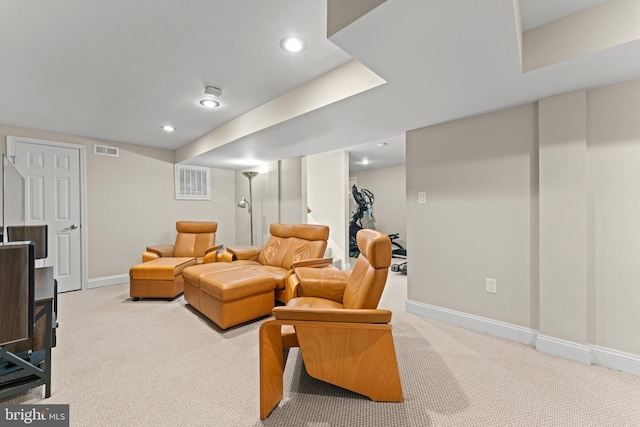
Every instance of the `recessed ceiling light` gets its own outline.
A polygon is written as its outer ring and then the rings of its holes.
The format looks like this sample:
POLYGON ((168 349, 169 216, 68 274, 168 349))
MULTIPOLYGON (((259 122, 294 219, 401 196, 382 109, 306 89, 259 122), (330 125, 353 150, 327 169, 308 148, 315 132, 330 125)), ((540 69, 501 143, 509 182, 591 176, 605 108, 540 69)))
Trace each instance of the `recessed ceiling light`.
POLYGON ((168 132, 172 132, 176 130, 176 128, 172 126, 168 125, 165 125, 161 127, 164 131, 168 132))
POLYGON ((281 40, 280 43, 281 48, 288 52, 293 53, 297 53, 303 51, 306 47, 306 41, 298 37, 294 37, 290 36, 291 37, 286 37, 281 40))
POLYGON ((367 165, 371 163, 371 161, 367 159, 365 159, 361 161, 362 166, 363 165, 367 165))
POLYGON ((387 145, 387 143, 385 142, 381 142, 383 143, 379 143, 378 142, 377 147, 382 147, 387 145))
POLYGON ((217 101, 210 99, 205 99, 200 101, 200 104, 205 107, 210 108, 215 108, 221 105, 220 104, 218 101, 217 101))

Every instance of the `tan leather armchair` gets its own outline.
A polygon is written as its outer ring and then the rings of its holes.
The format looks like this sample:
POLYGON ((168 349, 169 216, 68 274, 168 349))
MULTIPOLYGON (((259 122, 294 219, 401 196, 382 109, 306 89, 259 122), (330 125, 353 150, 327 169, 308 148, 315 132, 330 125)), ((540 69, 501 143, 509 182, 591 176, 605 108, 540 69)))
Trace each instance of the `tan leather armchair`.
POLYGON ((329 227, 324 225, 296 224, 270 224, 270 237, 264 247, 252 246, 227 246, 226 250, 217 257, 218 261, 229 262, 273 276, 276 284, 275 299, 286 303, 285 282, 296 267, 325 267, 331 265, 333 258, 323 258, 327 245, 329 234, 329 227))
POLYGON ((210 262, 214 262, 218 250, 222 249, 223 245, 215 246, 215 237, 218 224, 214 222, 178 221, 176 223, 177 237, 174 245, 160 245, 148 246, 142 256, 142 263, 163 257, 195 257, 198 264, 210 262))
POLYGON ((373 230, 363 229, 356 236, 360 254, 351 273, 332 268, 320 269, 297 268, 287 283, 287 291, 292 297, 284 307, 274 307, 273 312, 275 319, 264 322, 260 330, 260 418, 265 419, 283 397, 283 376, 287 352, 290 347, 299 347, 308 373, 313 377, 366 396, 375 401, 402 402, 403 396, 392 333, 390 310, 376 309, 386 282, 391 259, 391 242, 385 234, 373 230))

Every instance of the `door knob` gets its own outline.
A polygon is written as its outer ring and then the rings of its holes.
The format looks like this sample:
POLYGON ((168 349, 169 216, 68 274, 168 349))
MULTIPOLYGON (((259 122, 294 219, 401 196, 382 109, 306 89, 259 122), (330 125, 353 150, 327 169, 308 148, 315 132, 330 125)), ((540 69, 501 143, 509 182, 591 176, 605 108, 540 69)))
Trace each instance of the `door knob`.
POLYGON ((79 227, 75 224, 73 224, 70 226, 70 230, 71 229, 73 230, 78 228, 79 227))

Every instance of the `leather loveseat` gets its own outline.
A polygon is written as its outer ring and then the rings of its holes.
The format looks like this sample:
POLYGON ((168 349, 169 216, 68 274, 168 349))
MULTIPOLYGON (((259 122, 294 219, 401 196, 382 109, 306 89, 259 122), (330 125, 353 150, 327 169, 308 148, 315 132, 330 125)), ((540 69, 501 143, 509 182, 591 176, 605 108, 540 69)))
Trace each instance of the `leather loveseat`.
POLYGON ((271 235, 264 247, 246 246, 227 247, 225 251, 219 254, 217 262, 186 267, 183 272, 185 302, 224 329, 271 314, 276 299, 285 302, 285 282, 295 268, 304 266, 311 267, 325 267, 331 264, 332 258, 322 258, 327 245, 329 230, 328 226, 300 224, 295 225, 281 224, 272 224, 270 228, 271 235))
POLYGON ((270 226, 270 237, 264 247, 250 246, 228 246, 225 251, 218 254, 217 261, 229 262, 260 272, 268 274, 274 277, 276 286, 275 298, 283 303, 287 302, 285 287, 286 281, 296 267, 325 267, 331 265, 333 258, 323 258, 329 236, 329 227, 324 225, 300 224, 281 224, 275 223, 270 226))

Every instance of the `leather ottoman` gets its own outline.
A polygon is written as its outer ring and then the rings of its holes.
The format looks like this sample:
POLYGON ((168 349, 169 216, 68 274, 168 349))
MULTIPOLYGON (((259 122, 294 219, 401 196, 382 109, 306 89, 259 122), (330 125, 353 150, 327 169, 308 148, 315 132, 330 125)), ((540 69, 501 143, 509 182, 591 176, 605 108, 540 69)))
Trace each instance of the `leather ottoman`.
POLYGON ((196 264, 196 259, 187 257, 174 257, 164 258, 164 257, 133 266, 130 270, 130 295, 135 302, 140 298, 164 298, 172 300, 184 291, 184 286, 182 273, 185 268, 196 264))
POLYGON ((240 266, 228 263, 217 262, 189 267, 183 272, 184 280, 185 301, 223 329, 226 329, 239 324, 271 314, 275 301, 275 279, 270 275, 262 273, 240 266))

